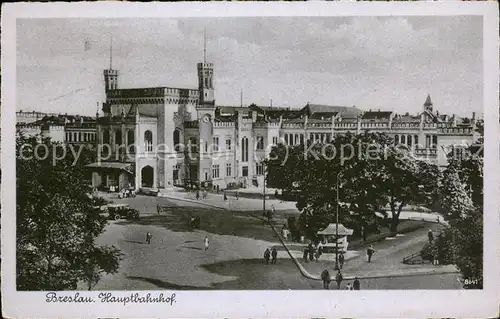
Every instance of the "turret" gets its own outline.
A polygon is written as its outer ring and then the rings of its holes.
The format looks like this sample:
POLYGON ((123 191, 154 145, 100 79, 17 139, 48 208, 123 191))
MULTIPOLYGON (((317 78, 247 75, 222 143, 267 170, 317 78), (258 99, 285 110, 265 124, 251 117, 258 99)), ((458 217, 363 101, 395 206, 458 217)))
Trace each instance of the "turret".
POLYGON ((112 41, 111 39, 110 48, 110 62, 109 69, 105 70, 104 69, 103 75, 104 73, 105 87, 105 91, 106 93, 111 90, 115 90, 118 89, 118 79, 119 71, 112 68, 112 41))
POLYGON ((424 111, 427 111, 432 113, 433 109, 433 104, 429 93, 424 103, 424 111))

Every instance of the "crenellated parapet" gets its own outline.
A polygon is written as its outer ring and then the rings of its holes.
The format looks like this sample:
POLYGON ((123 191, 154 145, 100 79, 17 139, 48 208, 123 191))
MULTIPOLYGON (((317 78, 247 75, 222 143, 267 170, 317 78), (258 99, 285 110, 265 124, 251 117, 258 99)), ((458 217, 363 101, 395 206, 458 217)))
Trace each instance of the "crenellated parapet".
POLYGON ((214 122, 214 128, 230 128, 235 127, 234 122, 214 122))

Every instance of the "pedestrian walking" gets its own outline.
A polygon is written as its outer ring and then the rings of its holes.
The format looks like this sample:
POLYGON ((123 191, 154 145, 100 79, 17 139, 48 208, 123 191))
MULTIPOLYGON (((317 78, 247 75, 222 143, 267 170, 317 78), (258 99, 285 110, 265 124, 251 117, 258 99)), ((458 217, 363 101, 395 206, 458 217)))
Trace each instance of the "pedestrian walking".
POLYGON ((205 251, 207 251, 209 247, 209 240, 207 236, 206 236, 204 240, 204 245, 205 251))
POLYGON ((371 260, 373 255, 375 251, 373 248, 373 244, 372 246, 371 244, 367 250, 367 254, 368 262, 371 263, 371 260))
POLYGON ((227 199, 227 194, 225 190, 224 191, 223 195, 224 201, 227 201, 228 197, 227 199))
POLYGON ((236 190, 235 195, 237 201, 239 198, 239 194, 236 190))
POLYGON ((308 251, 307 247, 305 248, 304 249, 303 254, 303 258, 304 262, 306 262, 307 264, 308 260, 308 251))
POLYGON ((147 244, 151 244, 151 242, 152 236, 150 232, 147 232, 146 235, 146 242, 147 244))
POLYGON ((276 248, 273 247, 271 254, 272 258, 272 264, 276 264, 277 260, 277 252, 276 248))
POLYGON ((329 285, 331 281, 330 275, 327 269, 325 269, 321 274, 321 278, 323 282, 323 288, 328 290, 329 289, 329 285))
POLYGON ((432 243, 434 239, 434 236, 432 231, 431 228, 428 232, 428 237, 429 243, 432 243))
POLYGON ((340 270, 341 268, 342 270, 344 262, 345 258, 343 252, 341 252, 338 258, 340 270))
POLYGON ((275 198, 277 199, 279 194, 278 195, 278 190, 276 189, 274 193, 275 198))
POLYGON ((203 199, 205 200, 207 197, 207 193, 208 193, 206 189, 204 190, 203 191, 203 199))
POLYGON ((160 205, 157 205, 157 214, 160 215, 161 209, 160 210, 160 205))
POLYGON ((432 264, 434 265, 438 265, 439 264, 438 257, 438 249, 435 244, 432 248, 431 253, 432 264))
POLYGON ((356 276, 355 279, 353 283, 353 290, 360 290, 360 282, 358 278, 356 276))
POLYGON ((271 210, 273 215, 275 215, 276 211, 274 204, 273 206, 272 204, 271 210))
POLYGON ((268 222, 271 222, 272 220, 272 211, 268 210, 267 212, 267 216, 268 222))
POLYGON ((269 265, 270 253, 269 248, 266 248, 265 252, 264 253, 264 259, 267 265, 268 263, 269 265))
POLYGON ((315 249, 311 246, 312 247, 308 249, 309 251, 309 259, 311 262, 315 260, 314 259, 315 249))
POLYGON ((197 190, 196 193, 196 200, 199 200, 200 196, 199 190, 197 190))
POLYGON ((337 284, 337 289, 341 289, 340 288, 343 278, 342 274, 341 274, 340 270, 339 270, 336 275, 335 280, 337 284))
POLYGON ((219 188, 219 184, 218 186, 217 184, 216 189, 217 194, 219 194, 220 189, 219 188))

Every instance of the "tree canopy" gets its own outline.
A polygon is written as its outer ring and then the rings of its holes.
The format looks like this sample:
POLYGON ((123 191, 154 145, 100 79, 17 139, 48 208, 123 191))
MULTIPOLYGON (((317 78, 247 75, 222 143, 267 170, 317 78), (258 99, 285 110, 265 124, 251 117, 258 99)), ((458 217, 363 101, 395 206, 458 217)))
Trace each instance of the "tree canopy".
POLYGON ((366 132, 358 135, 349 133, 336 135, 332 141, 326 144, 309 142, 305 145, 288 146, 281 144, 273 148, 266 164, 268 186, 283 189, 284 193, 292 193, 297 202, 297 207, 302 213, 301 219, 306 229, 306 234, 311 237, 319 230, 334 220, 335 210, 339 204, 339 221, 360 227, 375 223, 375 212, 385 213, 385 208, 389 206, 392 232, 396 234, 400 214, 405 205, 422 202, 431 194, 432 185, 435 181, 436 168, 430 164, 416 160, 407 148, 395 144, 387 134, 366 132), (337 183, 339 198, 337 202, 337 183))
POLYGON ((33 137, 18 136, 16 142, 17 247, 17 289, 22 290, 62 290, 75 289, 80 281, 87 282, 89 289, 99 280, 101 273, 113 273, 117 271, 121 253, 113 246, 97 246, 95 241, 97 236, 103 232, 107 222, 94 207, 96 199, 91 196, 92 190, 85 180, 84 164, 92 159, 86 157, 78 158, 68 151, 64 157, 64 146, 47 140, 40 141, 33 137))

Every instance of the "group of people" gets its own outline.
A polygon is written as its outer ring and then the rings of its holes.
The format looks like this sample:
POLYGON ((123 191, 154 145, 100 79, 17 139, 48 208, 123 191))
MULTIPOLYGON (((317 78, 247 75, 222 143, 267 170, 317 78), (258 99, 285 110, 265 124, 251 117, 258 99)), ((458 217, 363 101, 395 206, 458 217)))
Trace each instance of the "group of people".
POLYGON ((311 241, 308 246, 304 249, 303 256, 304 261, 307 262, 311 261, 315 261, 317 262, 323 253, 323 246, 321 242, 320 241, 317 245, 313 245, 311 241))
POLYGON ((276 264, 277 258, 277 251, 275 247, 273 247, 271 251, 267 248, 264 253, 264 259, 266 264, 269 264, 269 260, 271 259, 271 264, 276 264))
MULTIPOLYGON (((325 289, 329 289, 329 286, 331 282, 331 278, 330 274, 327 269, 323 270, 323 271, 321 275, 321 279, 323 283, 323 288, 325 289)), ((345 289, 348 290, 360 290, 360 282, 359 280, 356 276, 355 279, 353 283, 352 284, 348 283, 345 289)), ((343 280, 343 276, 339 269, 335 277, 335 281, 337 285, 337 289, 340 289, 341 284, 343 280)))
MULTIPOLYGON (((202 192, 202 198, 205 200, 207 198, 208 192, 205 188, 202 192)), ((199 200, 200 198, 200 190, 196 190, 196 200, 199 200)))

